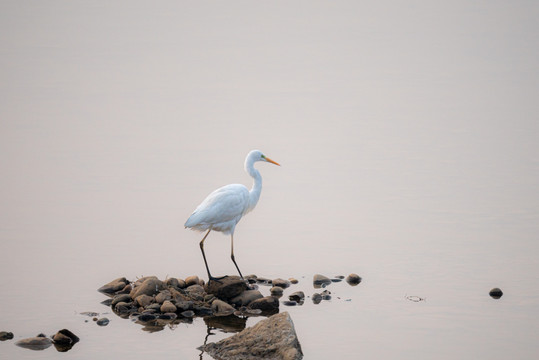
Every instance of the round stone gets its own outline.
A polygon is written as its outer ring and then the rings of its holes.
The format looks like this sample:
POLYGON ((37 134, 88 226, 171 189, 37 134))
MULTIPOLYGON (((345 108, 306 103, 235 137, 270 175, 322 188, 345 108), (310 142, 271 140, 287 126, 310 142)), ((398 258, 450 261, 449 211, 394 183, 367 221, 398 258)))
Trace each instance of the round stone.
POLYGON ((497 299, 501 298, 503 294, 502 290, 499 288, 494 288, 490 290, 489 294, 492 298, 497 299))

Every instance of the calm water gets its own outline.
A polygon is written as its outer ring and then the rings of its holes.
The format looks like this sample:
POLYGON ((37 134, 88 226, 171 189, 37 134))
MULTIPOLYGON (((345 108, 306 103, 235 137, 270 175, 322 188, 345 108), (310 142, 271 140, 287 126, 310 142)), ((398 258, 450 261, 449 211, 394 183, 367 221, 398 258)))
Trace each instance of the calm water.
MULTIPOLYGON (((69 328, 82 340, 67 354, 59 355, 52 347, 39 353, 16 347, 11 340, 0 344, 1 359, 93 359, 105 355, 118 358, 200 359, 197 347, 206 341, 207 327, 201 319, 152 334, 109 313, 110 325, 100 328, 78 313, 85 311, 107 312, 97 288, 116 277, 205 275, 198 244, 202 235, 183 229, 185 219, 211 190, 229 183, 251 184, 242 164, 249 150, 258 148, 283 165, 257 164, 265 182, 258 207, 238 224, 235 237, 235 256, 242 271, 268 277, 297 277, 301 282, 285 293, 301 289, 312 296, 312 274, 346 275, 354 271, 364 278, 361 285, 331 284, 332 301, 286 309, 293 318, 306 359, 532 359, 539 350, 536 339, 539 327, 539 150, 537 41, 539 8, 535 2, 472 4, 465 2, 391 2, 203 3, 174 2, 151 6, 142 2, 33 2, 3 1, 0 5, 0 245, 1 330, 13 331, 17 339, 69 328), (491 287, 500 287, 505 295, 497 301, 487 296, 491 287), (427 299, 418 303, 405 300, 407 295, 427 299)), ((214 274, 234 274, 227 237, 216 233, 205 242, 208 259, 214 274)), ((214 330, 207 341, 217 341, 230 335, 214 330)))

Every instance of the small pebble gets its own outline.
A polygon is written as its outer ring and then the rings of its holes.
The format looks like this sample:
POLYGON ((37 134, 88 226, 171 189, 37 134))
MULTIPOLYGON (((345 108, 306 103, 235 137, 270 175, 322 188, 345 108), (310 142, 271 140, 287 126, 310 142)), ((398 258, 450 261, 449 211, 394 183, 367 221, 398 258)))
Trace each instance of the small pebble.
POLYGON ((499 288, 494 288, 490 290, 489 294, 492 298, 497 299, 501 298, 503 294, 502 290, 499 288))
POLYGON ((13 339, 14 336, 12 332, 0 331, 0 341, 10 340, 13 339))
POLYGON ((327 277, 323 275, 319 274, 317 274, 313 276, 313 284, 315 288, 325 287, 326 286, 330 284, 331 284, 331 280, 327 277))
POLYGON ((298 291, 289 295, 289 300, 296 301, 296 302, 300 302, 304 300, 305 296, 304 292, 302 291, 298 291))
POLYGON ((297 302, 296 301, 286 300, 282 302, 284 304, 282 305, 289 306, 296 306, 297 304, 297 302))
POLYGON ((314 293, 312 296, 312 300, 314 304, 319 304, 322 300, 322 295, 321 295, 318 293, 314 293))
POLYGON ((109 321, 109 319, 105 317, 103 318, 98 319, 96 323, 100 326, 104 326, 108 325, 109 321))
POLYGON ((291 284, 298 284, 299 281, 297 279, 293 278, 289 278, 288 280, 289 280, 291 284))
POLYGON ((348 276, 346 279, 347 283, 352 286, 355 286, 359 284, 362 280, 362 278, 358 275, 354 273, 353 273, 349 275, 348 276))
POLYGON ((278 286, 273 286, 270 290, 271 295, 274 296, 281 297, 283 294, 283 288, 282 288, 278 286))

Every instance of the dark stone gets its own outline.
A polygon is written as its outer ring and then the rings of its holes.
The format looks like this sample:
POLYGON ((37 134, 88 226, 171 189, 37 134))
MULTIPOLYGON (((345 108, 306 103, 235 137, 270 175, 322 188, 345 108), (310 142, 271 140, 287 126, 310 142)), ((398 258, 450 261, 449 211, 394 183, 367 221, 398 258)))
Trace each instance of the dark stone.
POLYGON ((272 296, 268 296, 255 300, 249 304, 248 309, 259 309, 263 311, 273 311, 279 308, 279 300, 276 298, 272 296))
POLYGON ((305 295, 303 291, 298 291, 289 295, 289 300, 298 302, 298 303, 303 301, 305 297, 305 295))
MULTIPOLYGON (((114 307, 117 303, 122 302, 128 303, 132 300, 129 294, 119 294, 121 295, 117 295, 112 299, 111 306, 113 306, 114 307)), ((96 315, 98 315, 97 313, 96 315)))
POLYGON ((235 310, 235 308, 231 305, 221 300, 217 299, 212 302, 211 308, 215 316, 227 316, 233 314, 235 310))
POLYGON ((314 304, 319 304, 322 300, 322 295, 321 295, 318 293, 314 293, 311 298, 314 304))
POLYGON ((184 317, 191 318, 195 315, 194 311, 190 310, 185 311, 181 312, 181 315, 184 317))
POLYGON ((243 291, 248 290, 247 283, 246 285, 245 281, 236 276, 229 276, 218 281, 209 281, 205 289, 206 293, 215 295, 219 299, 226 301, 240 295, 243 291))
POLYGON ((270 292, 272 296, 275 296, 280 298, 283 294, 283 288, 282 288, 279 286, 273 286, 270 290, 270 292))
POLYGON ((248 328, 233 336, 220 341, 216 343, 209 343, 198 348, 204 351, 216 359, 229 360, 249 360, 262 359, 299 360, 303 358, 301 347, 295 331, 293 322, 288 313, 283 313, 274 315, 267 319, 261 321, 252 327, 248 328))
POLYGON ((327 277, 323 275, 317 274, 313 276, 313 284, 315 288, 325 287, 326 286, 330 284, 331 284, 331 280, 327 277))
POLYGON ((501 298, 503 294, 502 290, 498 288, 494 288, 490 290, 489 294, 492 298, 497 299, 501 298))
POLYGON ((66 345, 72 345, 80 341, 79 337, 78 337, 68 329, 61 329, 63 330, 59 330, 53 337, 53 340, 55 344, 66 345))
POLYGON ((362 279, 359 275, 352 273, 346 277, 346 281, 349 285, 354 286, 358 285, 362 280, 362 279))
POLYGON ((101 318, 97 320, 97 325, 101 326, 105 326, 108 325, 109 321, 109 319, 105 317, 103 318, 101 318))
POLYGON ((0 341, 4 341, 13 339, 14 336, 12 332, 0 331, 0 341))
POLYGON ((252 302, 263 297, 263 295, 257 290, 246 290, 239 295, 231 299, 229 302, 230 303, 238 307, 241 306, 246 306, 250 304, 252 302))
POLYGON ((290 281, 279 278, 272 280, 272 282, 273 286, 277 286, 283 288, 281 289, 285 289, 288 288, 291 284, 291 282, 290 281))
POLYGON ((285 300, 284 302, 283 300, 283 305, 288 306, 295 306, 298 304, 296 303, 298 302, 294 301, 285 300))
POLYGON ((139 321, 145 322, 154 320, 158 317, 156 315, 152 314, 141 314, 138 318, 139 321))

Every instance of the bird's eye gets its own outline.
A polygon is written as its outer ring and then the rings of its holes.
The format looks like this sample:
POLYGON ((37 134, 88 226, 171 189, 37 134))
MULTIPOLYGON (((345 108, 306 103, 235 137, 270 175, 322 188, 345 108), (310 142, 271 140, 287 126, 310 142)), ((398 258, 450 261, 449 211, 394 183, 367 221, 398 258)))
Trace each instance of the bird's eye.
POLYGON ((261 158, 265 159, 266 158, 265 155, 264 156, 262 153, 261 158))

